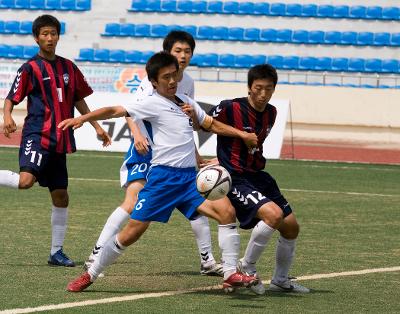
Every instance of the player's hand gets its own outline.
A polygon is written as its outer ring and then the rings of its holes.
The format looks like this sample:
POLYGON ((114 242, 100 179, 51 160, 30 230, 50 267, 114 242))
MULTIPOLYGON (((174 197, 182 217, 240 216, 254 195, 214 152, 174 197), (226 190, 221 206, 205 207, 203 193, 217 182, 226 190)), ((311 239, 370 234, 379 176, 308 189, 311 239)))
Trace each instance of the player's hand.
POLYGON ((243 132, 243 134, 242 139, 248 148, 253 148, 257 147, 258 143, 258 138, 256 134, 254 133, 243 132))
POLYGON ((58 128, 62 129, 64 131, 71 126, 73 130, 74 130, 81 127, 83 124, 83 122, 78 118, 72 118, 64 120, 58 124, 58 128))
POLYGON ((111 145, 112 141, 110 136, 104 129, 100 127, 101 128, 96 128, 96 131, 98 139, 100 139, 103 143, 102 142, 103 147, 107 147, 107 146, 111 145))
POLYGON ((209 159, 202 159, 202 162, 198 164, 199 168, 201 168, 211 165, 218 165, 219 163, 218 159, 216 156, 215 158, 209 159))
POLYGON ((10 138, 10 134, 16 131, 17 129, 16 123, 15 122, 11 116, 4 116, 4 122, 3 127, 4 135, 8 138, 10 138))
POLYGON ((138 134, 135 138, 134 144, 135 148, 139 154, 144 155, 148 153, 149 151, 149 144, 148 139, 140 134, 138 134))
POLYGON ((191 118, 193 122, 193 126, 194 130, 198 130, 200 129, 200 125, 198 121, 197 116, 195 113, 194 108, 190 105, 186 103, 184 103, 181 107, 182 111, 191 118))

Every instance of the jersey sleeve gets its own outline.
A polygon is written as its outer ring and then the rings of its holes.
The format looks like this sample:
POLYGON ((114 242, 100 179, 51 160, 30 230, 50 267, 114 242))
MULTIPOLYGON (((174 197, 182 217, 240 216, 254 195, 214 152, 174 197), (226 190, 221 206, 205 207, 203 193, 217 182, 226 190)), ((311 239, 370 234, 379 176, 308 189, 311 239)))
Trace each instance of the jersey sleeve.
POLYGON ((154 89, 151 83, 146 76, 141 82, 134 94, 134 98, 138 101, 140 101, 142 100, 153 93, 154 89))
POLYGON ((158 114, 151 102, 152 96, 148 96, 143 99, 139 101, 139 100, 135 99, 133 102, 123 105, 129 115, 132 119, 132 120, 136 122, 139 120, 149 120, 158 114))
POLYGON ((209 115, 213 117, 215 119, 226 124, 228 124, 227 117, 227 113, 232 104, 233 103, 229 100, 222 100, 219 105, 215 106, 209 111, 209 115))
POLYGON ((33 89, 31 69, 28 64, 24 64, 18 69, 17 74, 12 85, 7 97, 5 98, 10 100, 16 104, 20 103, 33 89))
POLYGON ((74 100, 77 101, 81 100, 90 95, 94 92, 87 82, 86 79, 82 73, 76 65, 74 63, 74 73, 75 87, 75 91, 74 100))

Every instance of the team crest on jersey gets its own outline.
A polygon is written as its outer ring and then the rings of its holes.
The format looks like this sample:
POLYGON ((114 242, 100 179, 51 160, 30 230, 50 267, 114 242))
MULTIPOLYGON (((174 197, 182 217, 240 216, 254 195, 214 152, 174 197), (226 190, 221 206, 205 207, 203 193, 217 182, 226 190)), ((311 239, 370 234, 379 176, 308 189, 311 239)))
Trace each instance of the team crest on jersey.
POLYGON ((63 78, 65 85, 68 85, 69 81, 69 75, 70 74, 67 73, 63 74, 63 78))

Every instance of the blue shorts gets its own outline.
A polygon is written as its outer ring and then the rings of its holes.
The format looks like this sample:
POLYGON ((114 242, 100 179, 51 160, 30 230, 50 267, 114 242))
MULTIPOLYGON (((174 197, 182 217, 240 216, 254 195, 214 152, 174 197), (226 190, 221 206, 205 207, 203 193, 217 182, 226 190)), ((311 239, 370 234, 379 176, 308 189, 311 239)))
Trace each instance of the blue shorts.
POLYGON ((229 194, 227 195, 236 211, 236 215, 242 229, 251 229, 261 220, 256 217, 257 212, 261 206, 268 202, 272 201, 280 207, 283 213, 283 217, 285 217, 292 213, 292 209, 286 199, 283 197, 275 180, 269 173, 260 170, 259 172, 246 174, 231 174, 232 182, 232 188, 229 194))
POLYGON ((40 142, 40 138, 32 137, 22 137, 19 153, 19 160, 20 172, 27 172, 33 174, 36 178, 40 186, 47 187, 51 191, 58 189, 67 189, 68 185, 68 175, 66 163, 66 154, 62 154, 48 151, 42 148, 40 142))
POLYGON ((138 153, 134 145, 134 141, 132 140, 128 151, 125 156, 125 159, 120 169, 120 183, 122 187, 126 187, 129 183, 141 179, 146 179, 149 168, 152 155, 151 149, 146 155, 142 155, 138 153))
POLYGON ((191 219, 198 215, 197 209, 205 200, 198 192, 196 188, 196 172, 195 168, 179 168, 164 166, 153 166, 148 173, 147 182, 143 189, 138 193, 138 200, 131 214, 131 218, 140 221, 155 221, 167 223, 174 209, 177 208, 186 218, 191 219))

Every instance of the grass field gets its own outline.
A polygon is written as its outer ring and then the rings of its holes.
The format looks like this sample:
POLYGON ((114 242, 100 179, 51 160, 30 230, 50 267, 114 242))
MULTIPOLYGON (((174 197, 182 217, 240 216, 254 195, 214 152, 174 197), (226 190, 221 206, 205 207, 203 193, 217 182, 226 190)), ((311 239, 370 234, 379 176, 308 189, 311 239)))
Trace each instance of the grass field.
MULTIPOLYGON (((62 306, 56 311, 62 313, 245 313, 366 313, 400 313, 400 166, 290 161, 269 161, 267 170, 274 176, 294 209, 302 229, 297 244, 296 259, 290 274, 301 278, 301 283, 312 289, 312 293, 305 295, 268 293, 264 296, 256 296, 246 289, 227 296, 219 289, 205 289, 222 283, 219 278, 199 276, 199 261, 195 241, 189 224, 179 213, 175 213, 168 224, 154 223, 140 241, 129 248, 119 260, 106 271, 106 276, 100 279, 84 293, 74 294, 65 291, 67 282, 82 272, 81 266, 88 255, 106 219, 124 197, 118 179, 122 155, 117 153, 79 152, 68 157, 70 180, 70 215, 65 250, 80 265, 75 268, 56 268, 47 266, 50 242, 50 202, 47 190, 36 186, 30 190, 22 191, 0 188, 0 313, 19 313, 15 309, 31 308, 91 300, 97 301, 92 305, 62 306), (121 297, 120 302, 100 304, 113 297, 121 297), (349 275, 341 274, 331 278, 327 274, 355 271, 349 275), (372 270, 372 273, 355 273, 361 270, 372 270), (172 292, 164 296, 162 292, 172 292), (379 272, 373 271, 388 268, 379 272)), ((266 282, 272 276, 276 235, 257 266, 262 277, 266 282)), ((11 148, 0 148, 0 169, 18 170, 18 150, 11 148)), ((216 224, 211 222, 215 256, 219 256, 217 243, 216 224)), ((249 231, 241 231, 241 248, 243 253, 249 236, 249 231)))

